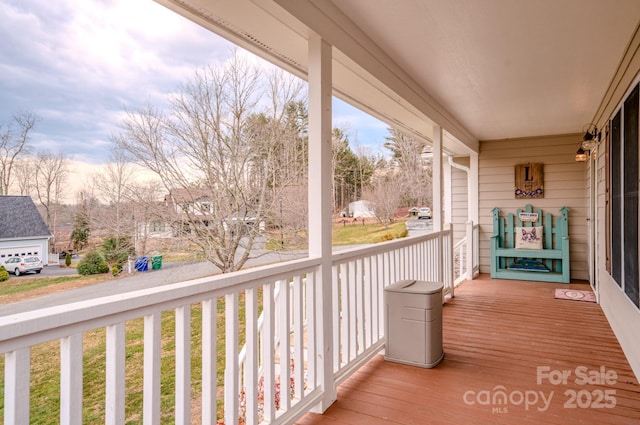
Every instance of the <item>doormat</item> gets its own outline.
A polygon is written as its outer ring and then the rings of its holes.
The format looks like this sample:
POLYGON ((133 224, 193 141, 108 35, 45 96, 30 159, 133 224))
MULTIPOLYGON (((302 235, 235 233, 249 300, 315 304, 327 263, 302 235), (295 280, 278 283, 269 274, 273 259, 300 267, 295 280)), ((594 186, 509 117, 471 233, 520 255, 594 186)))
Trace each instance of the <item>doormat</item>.
POLYGON ((591 291, 578 290, 557 288, 555 291, 555 299, 561 299, 572 300, 590 302, 596 302, 595 294, 591 291))

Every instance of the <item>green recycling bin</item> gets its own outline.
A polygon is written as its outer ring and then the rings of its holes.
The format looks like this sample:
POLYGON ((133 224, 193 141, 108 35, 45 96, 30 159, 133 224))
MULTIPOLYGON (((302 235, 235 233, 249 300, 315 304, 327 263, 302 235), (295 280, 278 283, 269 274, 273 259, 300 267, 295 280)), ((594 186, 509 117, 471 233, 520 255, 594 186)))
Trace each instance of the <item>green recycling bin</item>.
POLYGON ((162 255, 155 255, 151 257, 152 269, 157 270, 161 268, 162 266, 162 255))

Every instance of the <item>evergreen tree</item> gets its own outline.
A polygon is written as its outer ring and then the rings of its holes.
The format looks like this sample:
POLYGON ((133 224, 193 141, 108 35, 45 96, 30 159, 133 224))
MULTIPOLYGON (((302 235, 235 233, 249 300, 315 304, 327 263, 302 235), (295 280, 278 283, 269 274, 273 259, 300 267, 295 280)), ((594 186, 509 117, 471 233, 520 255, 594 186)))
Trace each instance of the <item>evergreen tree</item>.
POLYGON ((362 189, 370 184, 375 168, 375 160, 363 154, 358 155, 351 149, 348 137, 342 129, 338 128, 334 128, 333 132, 332 149, 332 162, 333 182, 334 204, 334 212, 347 208, 349 203, 362 198, 362 189))
POLYGON ((83 248, 87 243, 90 235, 90 229, 88 212, 85 204, 82 204, 78 212, 74 216, 74 227, 71 234, 71 240, 73 244, 75 250, 79 250, 83 248))

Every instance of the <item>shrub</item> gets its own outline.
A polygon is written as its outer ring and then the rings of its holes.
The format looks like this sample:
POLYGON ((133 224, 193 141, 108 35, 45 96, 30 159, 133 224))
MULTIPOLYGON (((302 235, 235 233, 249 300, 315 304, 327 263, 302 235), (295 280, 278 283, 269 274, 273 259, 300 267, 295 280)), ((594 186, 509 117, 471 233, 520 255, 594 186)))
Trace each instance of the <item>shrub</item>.
POLYGON ((394 239, 394 238, 392 234, 388 232, 381 236, 381 241, 389 241, 394 239))
POLYGON ((9 274, 6 270, 4 266, 0 266, 0 283, 9 279, 9 274))
POLYGON ((109 268, 102 255, 96 250, 92 250, 86 254, 84 258, 78 263, 77 270, 80 275, 87 275, 105 273, 109 272, 109 268))
POLYGON ((112 266, 112 274, 113 276, 117 276, 122 270, 122 264, 118 263, 117 263, 112 266))
POLYGON ((120 263, 121 264, 127 261, 128 257, 134 253, 132 242, 130 238, 120 237, 110 237, 105 239, 101 247, 104 254, 104 257, 107 263, 112 264, 120 263))
POLYGON ((71 262, 71 255, 68 251, 65 256, 65 264, 68 268, 70 266, 71 262))

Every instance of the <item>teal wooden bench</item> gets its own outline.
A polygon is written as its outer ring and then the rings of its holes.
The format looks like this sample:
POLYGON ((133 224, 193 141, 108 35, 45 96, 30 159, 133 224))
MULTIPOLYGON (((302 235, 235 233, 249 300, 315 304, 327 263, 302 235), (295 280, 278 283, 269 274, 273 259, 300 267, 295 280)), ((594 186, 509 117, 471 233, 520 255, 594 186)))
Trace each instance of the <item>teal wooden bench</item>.
POLYGON ((541 281, 565 283, 570 283, 570 266, 568 220, 568 208, 563 206, 560 210, 560 216, 554 218, 551 213, 547 213, 543 216, 542 210, 538 209, 534 210, 530 204, 523 209, 518 209, 515 214, 511 213, 501 217, 499 208, 493 208, 493 234, 490 239, 491 271, 491 278, 541 281), (517 243, 529 244, 526 239, 541 238, 541 249, 536 249, 517 247, 517 243), (531 219, 537 213, 537 222, 520 220, 527 217, 531 219), (540 229, 542 225, 542 235, 537 234, 540 229))

